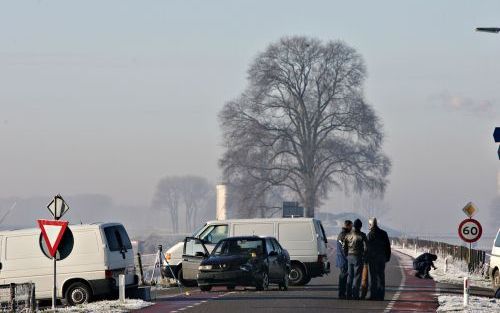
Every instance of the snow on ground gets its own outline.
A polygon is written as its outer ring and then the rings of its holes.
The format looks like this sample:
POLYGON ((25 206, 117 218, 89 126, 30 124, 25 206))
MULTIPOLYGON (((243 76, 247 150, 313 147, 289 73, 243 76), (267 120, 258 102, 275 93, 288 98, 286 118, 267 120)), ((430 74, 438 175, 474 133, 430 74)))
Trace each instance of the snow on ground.
MULTIPOLYGON (((466 263, 458 260, 454 260, 450 257, 448 261, 446 274, 444 271, 445 265, 445 259, 438 256, 438 260, 434 263, 437 268, 437 270, 431 269, 430 274, 437 282, 463 285, 463 278, 468 275, 468 267, 466 263)), ((469 281, 472 286, 487 288, 491 288, 491 281, 476 273, 469 275, 469 281)), ((393 248, 398 251, 411 256, 415 258, 426 251, 419 249, 415 252, 415 249, 411 249, 394 246, 393 248)))
MULTIPOLYGON (((80 313, 122 313, 140 309, 146 307, 153 305, 153 303, 144 301, 139 299, 126 299, 124 303, 120 303, 120 300, 106 301, 102 301, 92 302, 87 304, 69 307, 59 308, 58 307, 57 312, 80 313)), ((51 311, 50 309, 44 311, 47 312, 51 311)))
POLYGON ((439 306, 436 312, 464 312, 471 313, 475 312, 488 313, 496 313, 500 312, 500 300, 492 298, 481 297, 471 296, 469 299, 469 306, 466 308, 463 307, 463 296, 451 295, 443 295, 438 297, 439 306))

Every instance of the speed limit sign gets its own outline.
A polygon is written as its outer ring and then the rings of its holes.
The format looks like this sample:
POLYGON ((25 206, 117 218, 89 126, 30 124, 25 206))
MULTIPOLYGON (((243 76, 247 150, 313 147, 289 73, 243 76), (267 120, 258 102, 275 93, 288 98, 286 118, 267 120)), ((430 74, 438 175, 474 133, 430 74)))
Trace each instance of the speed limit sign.
POLYGON ((464 219, 460 224, 458 228, 458 233, 461 239, 466 242, 471 243, 478 241, 482 234, 482 227, 480 223, 476 220, 474 219, 464 219))

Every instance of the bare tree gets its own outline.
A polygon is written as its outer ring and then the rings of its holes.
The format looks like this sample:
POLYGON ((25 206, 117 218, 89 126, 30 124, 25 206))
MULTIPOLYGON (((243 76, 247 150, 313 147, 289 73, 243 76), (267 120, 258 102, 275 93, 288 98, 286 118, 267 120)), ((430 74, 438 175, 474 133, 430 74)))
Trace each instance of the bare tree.
POLYGON ((215 192, 213 187, 205 178, 197 176, 182 176, 178 182, 182 201, 186 211, 185 222, 186 230, 190 231, 197 227, 197 214, 201 208, 205 209, 209 205, 210 193, 215 192))
POLYGON ((214 210, 214 203, 213 199, 214 189, 210 183, 205 178, 197 176, 186 176, 168 176, 161 179, 158 184, 152 203, 153 208, 158 209, 164 209, 168 211, 170 215, 173 227, 173 233, 179 233, 179 222, 180 213, 184 213, 185 219, 185 230, 189 232, 193 230, 198 224, 197 217, 201 210, 214 210))
POLYGON ((225 177, 230 183, 234 174, 247 175, 262 182, 264 186, 283 186, 295 193, 305 207, 307 216, 314 216, 315 209, 327 195, 332 186, 348 188, 352 187, 357 191, 368 190, 381 193, 385 189, 391 161, 382 152, 383 133, 381 124, 372 107, 365 102, 363 95, 363 82, 366 74, 362 58, 354 49, 339 41, 322 42, 306 37, 286 37, 267 47, 265 51, 257 56, 248 71, 248 87, 236 100, 226 103, 219 115, 226 150, 220 162, 225 177))
POLYGON ((165 177, 160 180, 157 186, 156 191, 154 195, 152 203, 152 207, 156 209, 166 209, 170 214, 173 233, 179 233, 179 204, 181 196, 180 190, 178 182, 180 177, 174 176, 170 177, 165 177))

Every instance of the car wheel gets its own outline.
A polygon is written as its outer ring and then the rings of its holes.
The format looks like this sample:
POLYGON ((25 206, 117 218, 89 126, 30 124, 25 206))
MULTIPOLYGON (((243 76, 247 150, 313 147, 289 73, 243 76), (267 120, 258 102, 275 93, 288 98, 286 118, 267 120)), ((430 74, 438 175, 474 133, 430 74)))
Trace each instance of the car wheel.
POLYGON ((66 298, 67 303, 71 305, 75 305, 84 304, 89 302, 91 298, 91 292, 89 287, 85 284, 81 282, 76 282, 72 284, 71 284, 66 292, 65 298, 66 298))
POLYGON ((204 286, 199 286, 200 290, 203 291, 207 292, 211 290, 212 288, 212 286, 210 285, 202 285, 204 286))
POLYGON ((279 285, 279 289, 284 291, 288 290, 289 284, 289 277, 288 273, 285 273, 282 281, 279 285))
POLYGON ((226 286, 227 290, 230 291, 234 291, 235 290, 235 286, 233 285, 229 285, 231 286, 226 286))
POLYGON ((290 285, 295 286, 302 285, 306 276, 304 268, 301 265, 297 264, 292 264, 291 269, 289 273, 289 281, 290 285))
POLYGON ((269 287, 269 277, 267 271, 265 271, 260 275, 262 276, 258 282, 256 288, 258 289, 256 290, 262 291, 267 290, 269 287))
POLYGON ((498 269, 497 269, 493 272, 492 279, 492 284, 494 289, 499 288, 500 288, 500 270, 498 269))

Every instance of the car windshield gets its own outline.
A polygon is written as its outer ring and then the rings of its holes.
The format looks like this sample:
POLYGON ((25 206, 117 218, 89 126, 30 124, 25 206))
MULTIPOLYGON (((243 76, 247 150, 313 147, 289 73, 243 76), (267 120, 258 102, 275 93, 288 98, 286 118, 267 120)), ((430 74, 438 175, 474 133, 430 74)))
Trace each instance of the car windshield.
POLYGON ((251 255, 253 252, 257 255, 262 255, 264 252, 264 245, 263 240, 259 238, 253 239, 238 239, 224 240, 220 242, 215 248, 211 254, 217 256, 230 255, 251 255))

